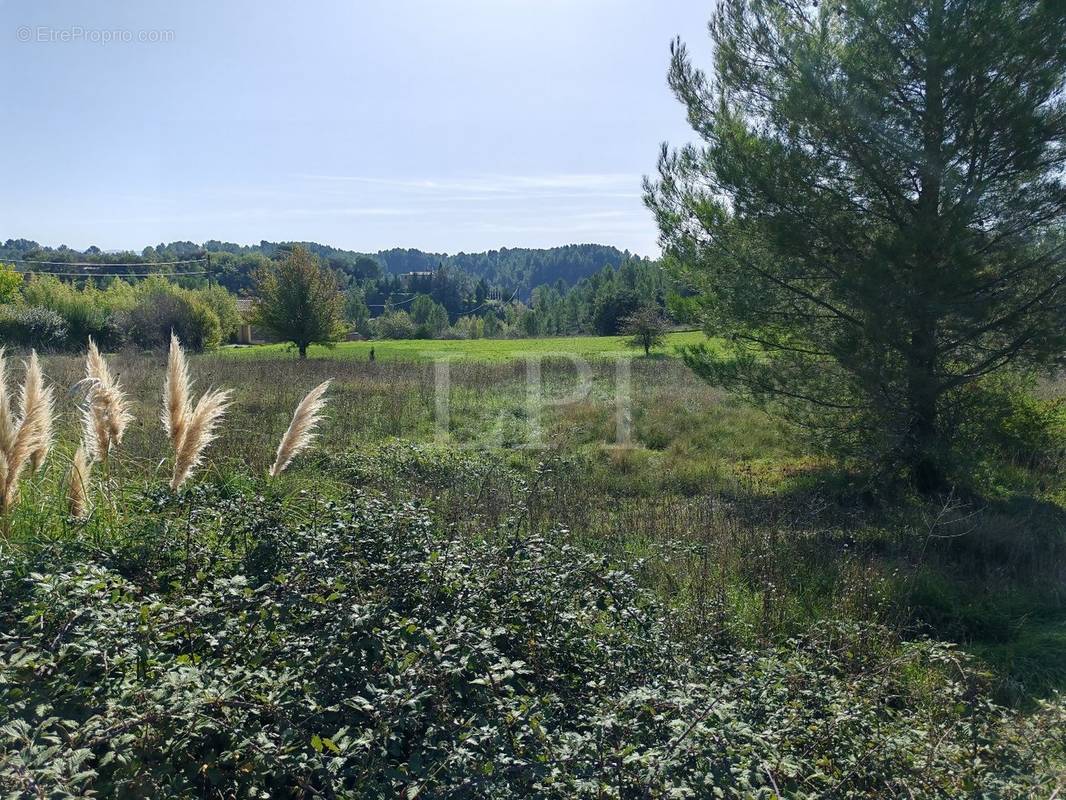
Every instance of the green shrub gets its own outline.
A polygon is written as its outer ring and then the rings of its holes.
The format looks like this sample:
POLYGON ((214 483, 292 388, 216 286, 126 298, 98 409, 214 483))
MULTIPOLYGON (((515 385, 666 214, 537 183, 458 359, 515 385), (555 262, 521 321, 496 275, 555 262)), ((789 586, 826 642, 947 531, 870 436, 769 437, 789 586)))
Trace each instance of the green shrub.
MULTIPOLYGON (((986 700, 980 680, 953 649, 931 643, 894 645, 882 629, 828 623, 779 649, 747 650, 709 640, 692 647, 671 637, 668 612, 601 558, 560 543, 515 535, 509 528, 469 538, 437 525, 426 508, 359 496, 341 505, 308 498, 297 523, 255 486, 173 498, 161 493, 143 498, 137 524, 106 547, 90 546, 79 537, 0 562, 0 784, 11 796, 412 798, 875 797, 1038 796, 1050 794, 1066 731, 1062 711, 1051 708, 1030 721, 1011 717, 986 700)), ((410 469, 434 472, 437 457, 425 452, 402 460, 410 469)))
POLYGON ((129 286, 120 281, 106 291, 99 290, 90 282, 80 289, 53 276, 35 276, 22 289, 23 300, 27 305, 44 307, 63 317, 67 327, 67 339, 65 346, 72 350, 84 349, 90 336, 103 348, 113 350, 121 346, 125 339, 124 333, 112 318, 115 311, 125 306, 125 291, 129 286))
POLYGON ((121 324, 128 330, 131 340, 143 348, 156 349, 164 347, 169 340, 172 331, 177 334, 185 346, 194 350, 211 350, 221 343, 221 323, 215 311, 193 291, 183 289, 162 279, 151 279, 136 287, 136 303, 124 317, 121 324))
POLYGON ((1062 462, 1066 441, 1066 397, 1043 398, 1036 396, 1036 377, 1023 374, 1007 374, 988 378, 965 387, 957 404, 957 415, 945 421, 955 434, 950 456, 952 471, 965 486, 992 495, 1011 483, 1010 466, 1039 471, 1051 468, 1062 462))
POLYGON ((22 276, 10 265, 0 263, 0 304, 5 304, 15 302, 18 298, 20 288, 23 282, 22 276))
POLYGON ((16 305, 0 306, 0 342, 13 345, 42 350, 52 350, 64 347, 68 338, 68 326, 60 315, 46 308, 16 305))
POLYGON ((240 323, 240 317, 235 297, 219 286, 196 290, 185 289, 160 276, 152 277, 135 285, 113 279, 106 289, 99 289, 91 282, 80 288, 51 276, 36 276, 23 287, 22 297, 25 304, 49 309, 64 318, 67 329, 66 349, 78 351, 84 348, 90 335, 104 350, 116 350, 128 341, 145 348, 158 348, 166 343, 173 328, 190 348, 201 350, 214 348, 224 339, 234 336, 240 323))
POLYGON ((371 325, 375 336, 386 339, 411 339, 416 337, 416 326, 410 315, 404 311, 393 311, 372 320, 371 325))
POLYGON ((194 294, 196 299, 215 314, 219 320, 220 332, 220 340, 225 341, 231 341, 237 334, 242 320, 235 296, 222 286, 214 285, 203 289, 195 290, 194 294))

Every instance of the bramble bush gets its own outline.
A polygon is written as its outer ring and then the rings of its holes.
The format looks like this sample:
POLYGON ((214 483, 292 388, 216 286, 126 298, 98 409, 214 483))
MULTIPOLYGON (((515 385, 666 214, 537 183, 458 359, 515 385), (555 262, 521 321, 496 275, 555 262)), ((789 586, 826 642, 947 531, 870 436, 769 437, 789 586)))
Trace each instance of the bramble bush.
MULTIPOLYGON (((553 539, 522 534, 509 518, 475 537, 443 524, 423 505, 356 489, 342 502, 308 495, 284 502, 267 497, 261 485, 246 482, 192 490, 177 498, 159 489, 134 498, 137 524, 106 539, 63 537, 4 554, 0 569, 0 786, 8 796, 413 798, 418 797, 1031 797, 1051 794, 1066 737, 1063 709, 1050 706, 1033 717, 1014 716, 989 702, 980 676, 951 647, 931 642, 898 643, 880 627, 830 623, 781 647, 747 648, 711 639, 681 642, 669 633, 669 612, 606 560, 553 539)), ((353 476, 369 477, 367 464, 354 464, 353 476)))

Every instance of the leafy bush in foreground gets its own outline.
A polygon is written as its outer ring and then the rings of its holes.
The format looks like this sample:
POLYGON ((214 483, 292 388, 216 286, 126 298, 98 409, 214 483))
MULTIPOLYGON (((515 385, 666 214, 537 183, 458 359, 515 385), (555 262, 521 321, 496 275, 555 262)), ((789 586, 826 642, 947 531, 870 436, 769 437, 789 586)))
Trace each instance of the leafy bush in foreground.
POLYGON ((782 650, 742 651, 707 642, 693 654, 665 634, 665 612, 637 588, 632 577, 573 547, 500 533, 481 541, 441 531, 422 507, 359 496, 342 505, 307 498, 297 514, 249 493, 144 497, 141 527, 100 550, 75 541, 44 546, 30 557, 5 556, 0 593, 1 788, 15 796, 200 797, 886 797, 1031 797, 1049 791, 1066 728, 1060 708, 1026 723, 991 705, 957 653, 933 643, 905 644, 889 655, 882 630, 831 626, 782 650))

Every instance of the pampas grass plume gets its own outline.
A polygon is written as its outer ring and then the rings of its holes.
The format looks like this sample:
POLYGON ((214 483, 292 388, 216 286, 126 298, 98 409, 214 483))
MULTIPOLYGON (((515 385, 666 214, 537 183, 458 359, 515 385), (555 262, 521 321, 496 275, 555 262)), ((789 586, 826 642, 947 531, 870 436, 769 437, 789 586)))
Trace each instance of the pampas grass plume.
POLYGON ((177 491, 187 478, 193 469, 201 463, 203 453, 211 442, 217 437, 216 427, 230 404, 230 391, 211 390, 207 392, 200 398, 195 407, 182 421, 183 432, 179 446, 176 451, 171 489, 177 491))
POLYGON ((37 354, 32 350, 30 358, 25 364, 25 375, 21 389, 19 405, 19 417, 16 423, 12 415, 6 377, 6 363, 0 350, 0 450, 2 454, 2 473, 0 483, 0 503, 5 513, 17 499, 19 481, 22 471, 30 463, 37 452, 43 448, 46 454, 51 435, 53 403, 51 390, 45 388, 37 354))
POLYGON ((162 421, 175 453, 180 450, 186 426, 192 413, 189 397, 191 385, 186 359, 177 336, 172 332, 170 344, 166 377, 163 392, 163 404, 162 421))
POLYGON ((272 477, 276 477, 287 467, 294 457, 311 443, 315 435, 315 429, 322 418, 321 414, 326 401, 324 396, 332 381, 326 380, 306 395, 296 409, 292 420, 277 449, 276 459, 269 472, 272 477))
POLYGON ((121 443, 126 427, 132 420, 129 402, 121 385, 112 375, 107 363, 90 336, 86 358, 86 380, 89 384, 87 403, 83 413, 83 421, 89 453, 95 461, 106 461, 112 447, 121 443))

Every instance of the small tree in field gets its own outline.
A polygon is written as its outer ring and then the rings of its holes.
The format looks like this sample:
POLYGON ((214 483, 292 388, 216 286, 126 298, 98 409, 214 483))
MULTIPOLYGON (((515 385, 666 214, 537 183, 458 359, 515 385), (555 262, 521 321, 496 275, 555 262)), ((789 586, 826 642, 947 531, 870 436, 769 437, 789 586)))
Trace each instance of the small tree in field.
POLYGON ((651 349, 661 347, 665 342, 666 324, 658 308, 654 306, 645 306, 629 314, 621 320, 620 327, 622 334, 632 337, 628 340, 629 347, 642 347, 646 356, 650 354, 651 349))
POLYGON ((694 66, 683 45, 675 45, 669 80, 702 144, 661 153, 659 181, 647 181, 647 203, 657 215, 662 243, 688 284, 700 289, 707 327, 732 342, 731 358, 716 359, 705 350, 690 351, 687 360, 701 374, 788 413, 846 455, 871 455, 900 466, 921 492, 944 486, 960 420, 975 421, 973 382, 1010 366, 1034 368, 1051 365, 1066 349, 1066 243, 1056 231, 1066 212, 1066 5, 1034 0, 720 0, 711 27, 714 62, 707 73, 694 66))
POLYGON ((328 344, 340 339, 347 330, 344 320, 344 297, 339 294, 334 274, 323 267, 313 255, 301 247, 294 247, 286 259, 266 266, 255 274, 255 297, 252 316, 254 322, 270 331, 281 340, 290 342, 297 348, 301 359, 306 358, 308 346, 313 343, 328 344))

